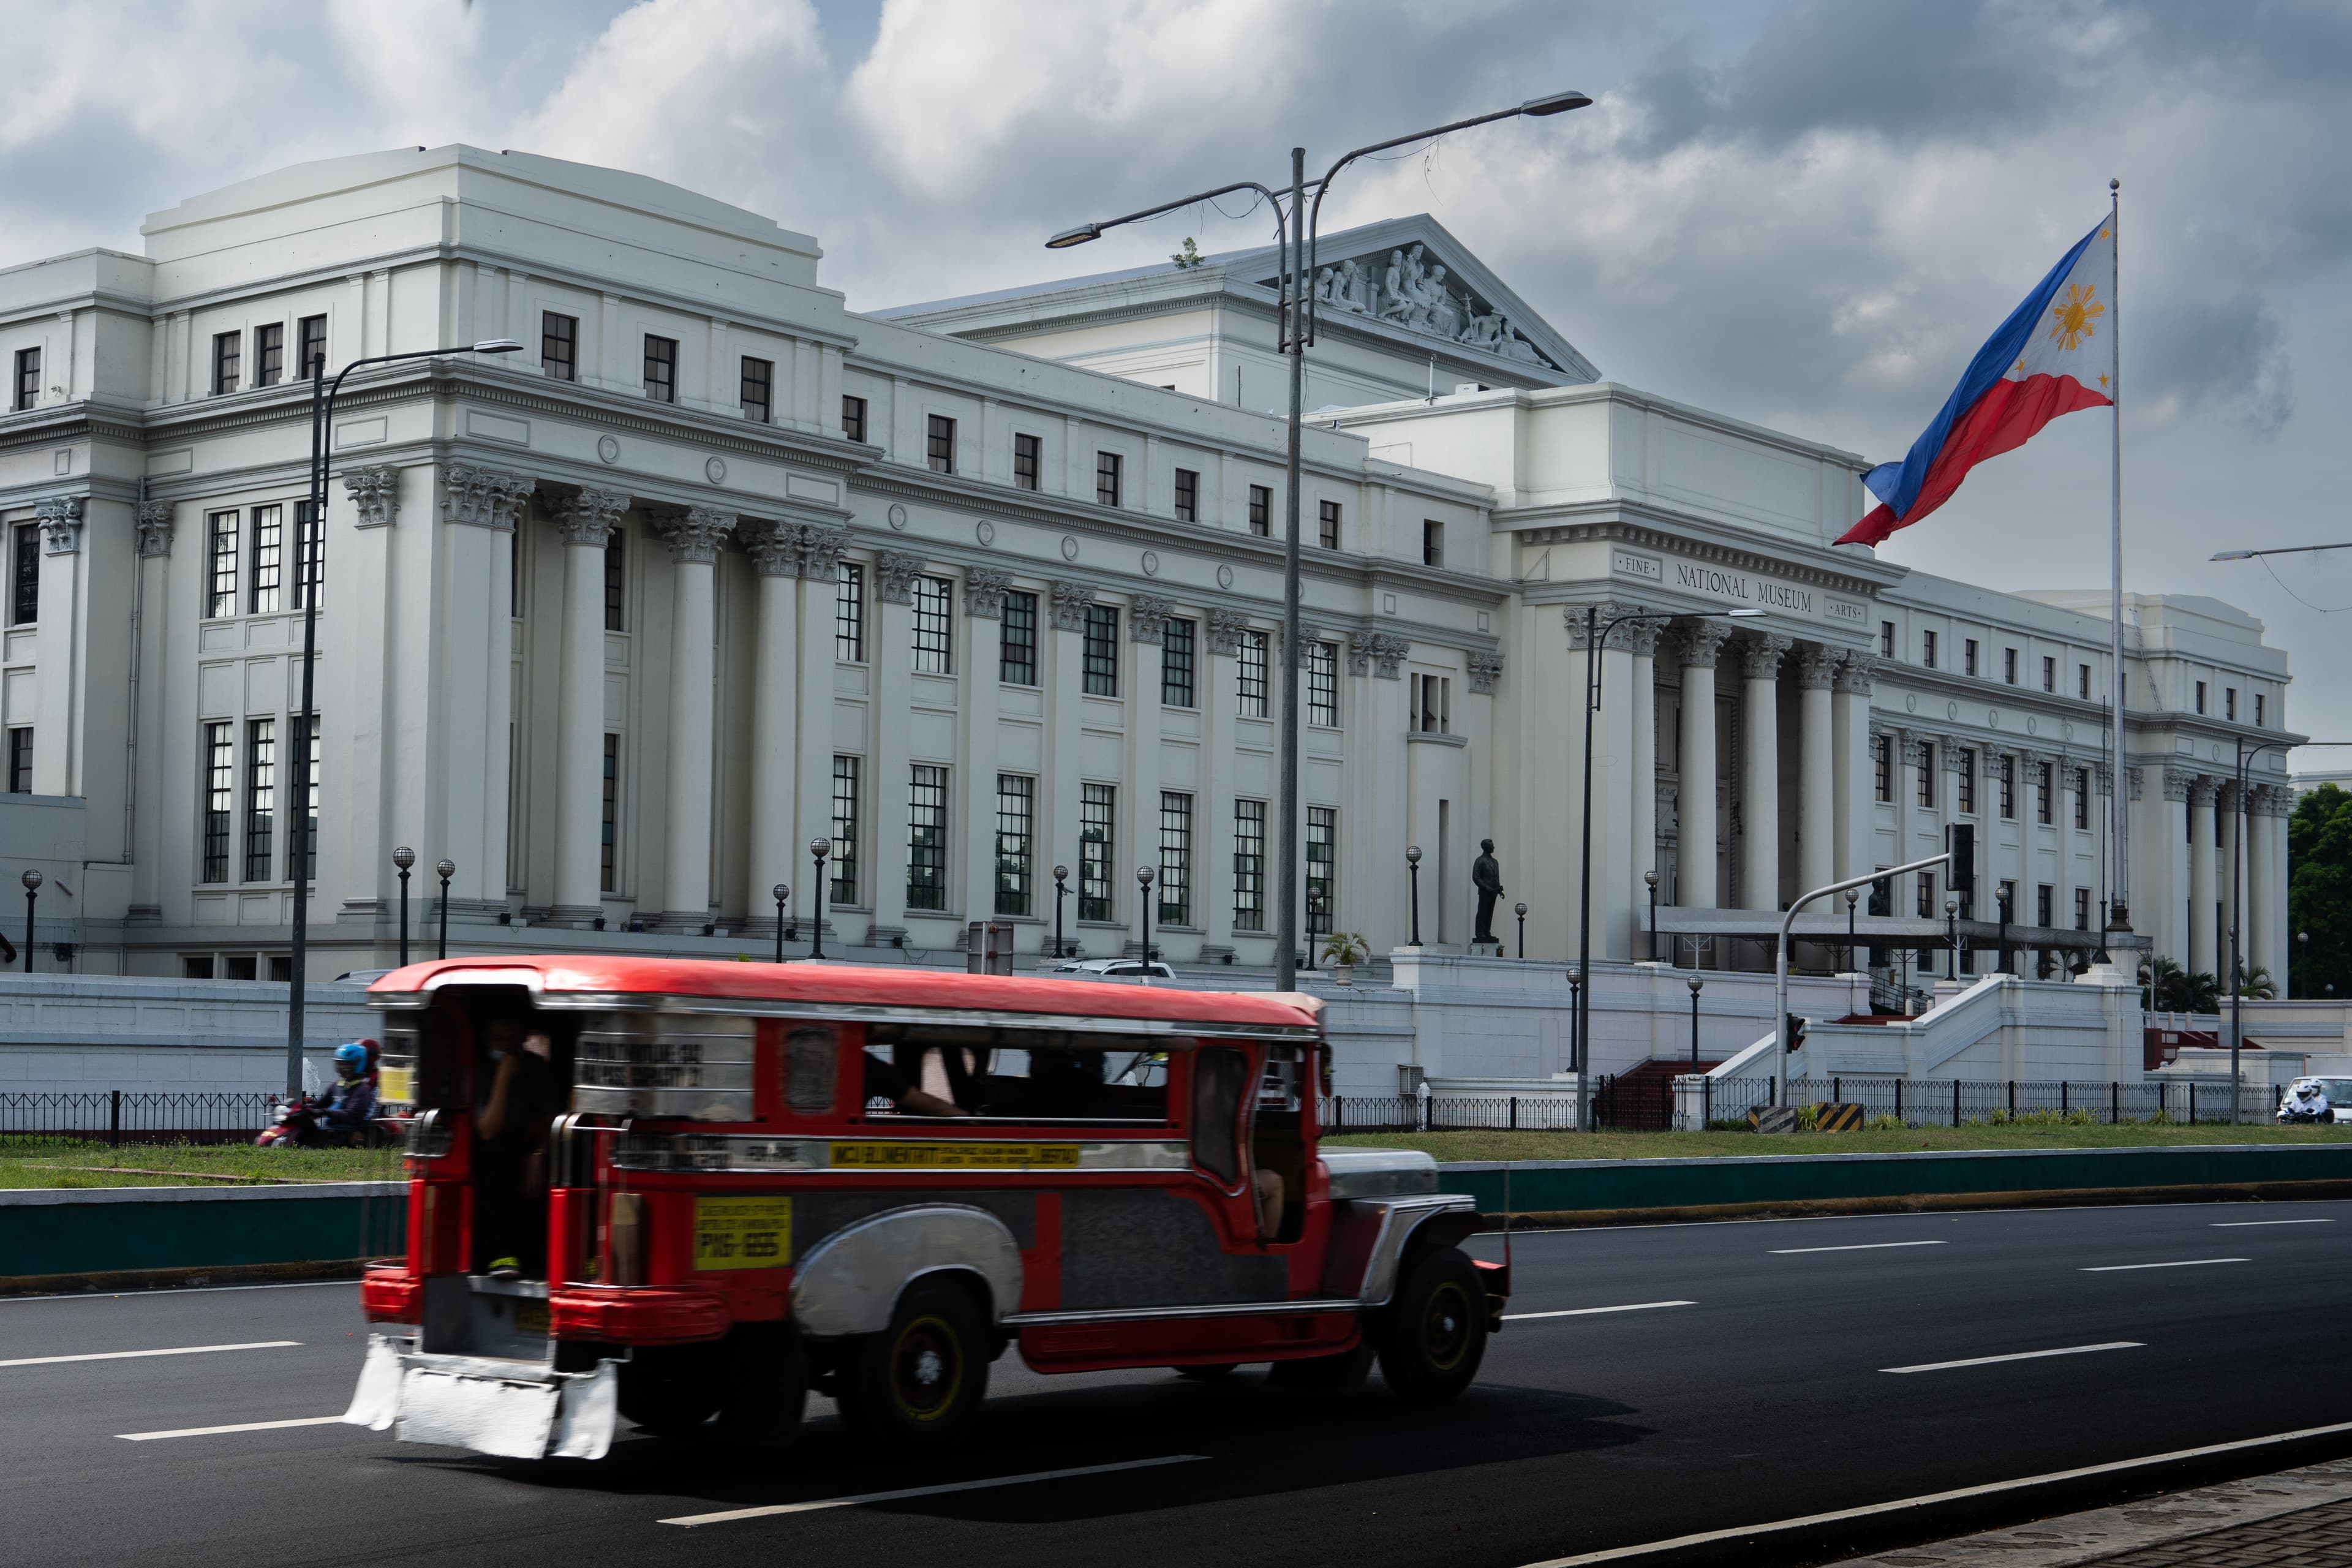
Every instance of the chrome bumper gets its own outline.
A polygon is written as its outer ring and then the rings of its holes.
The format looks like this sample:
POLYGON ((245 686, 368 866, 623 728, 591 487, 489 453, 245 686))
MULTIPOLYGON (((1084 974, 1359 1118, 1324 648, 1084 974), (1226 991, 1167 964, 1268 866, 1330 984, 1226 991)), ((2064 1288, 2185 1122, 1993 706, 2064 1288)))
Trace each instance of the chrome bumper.
POLYGON ((419 1352, 412 1337, 372 1333, 360 1381, 343 1421, 382 1431, 396 1426, 399 1440, 457 1447, 497 1457, 601 1458, 608 1451, 617 1421, 617 1361, 604 1359, 592 1373, 562 1373, 529 1361, 419 1352))

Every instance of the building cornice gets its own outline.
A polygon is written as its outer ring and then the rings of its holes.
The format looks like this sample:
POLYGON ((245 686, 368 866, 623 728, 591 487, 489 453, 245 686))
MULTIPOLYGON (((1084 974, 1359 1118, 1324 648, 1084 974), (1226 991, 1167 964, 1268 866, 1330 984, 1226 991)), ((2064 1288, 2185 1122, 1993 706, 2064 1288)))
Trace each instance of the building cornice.
MULTIPOLYGON (((1664 551, 1874 600, 1882 589, 1900 581, 1906 569, 1891 563, 1838 555, 1795 542, 1767 543, 1711 521, 1613 499, 1540 510, 1557 521, 1545 527, 1511 529, 1521 544, 1622 542, 1664 551)), ((1527 509, 1504 509, 1495 513, 1497 527, 1529 515, 1527 509)))

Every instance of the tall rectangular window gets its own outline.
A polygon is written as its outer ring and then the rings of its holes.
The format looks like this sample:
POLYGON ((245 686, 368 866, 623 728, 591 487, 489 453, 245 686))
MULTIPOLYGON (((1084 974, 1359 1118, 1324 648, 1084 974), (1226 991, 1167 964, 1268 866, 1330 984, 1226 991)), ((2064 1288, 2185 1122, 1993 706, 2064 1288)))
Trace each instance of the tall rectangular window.
POLYGON ((842 420, 843 433, 845 439, 860 443, 866 442, 868 404, 866 398, 845 395, 842 399, 842 420))
POLYGON ((772 412, 773 363, 766 359, 745 356, 740 361, 740 392, 739 399, 746 418, 762 424, 771 422, 772 412))
POLYGON ((37 406, 39 397, 41 375, 41 349, 35 347, 17 351, 15 356, 11 400, 11 411, 25 411, 37 406))
POLYGON ((578 319, 572 316, 550 311, 542 313, 541 366, 544 374, 551 378, 568 382, 577 380, 578 319))
POLYGON ((1097 468, 1097 498, 1098 504, 1116 508, 1121 504, 1123 458, 1120 454, 1098 450, 1097 468))
POLYGON ((1164 791, 1160 794, 1159 868, 1155 890, 1158 901, 1157 918, 1168 925, 1189 926, 1192 922, 1193 796, 1188 793, 1164 791))
POLYGON ((861 879, 861 794, 862 757, 837 754, 833 761, 832 787, 832 837, 833 844, 831 902, 855 906, 859 902, 861 879))
POLYGON ((2223 716, 2226 721, 2235 722, 2237 717, 2237 689, 2225 687, 2223 716))
POLYGON ((269 880, 277 800, 275 720, 264 718, 247 721, 244 882, 269 880))
POLYGON ((1195 470, 1181 468, 1174 470, 1174 515, 1178 521, 1198 521, 1198 500, 1199 473, 1195 470))
POLYGON ((1896 625, 1891 621, 1883 621, 1881 626, 1880 646, 1882 658, 1891 659, 1895 657, 1896 625))
POLYGON ((1111 862, 1115 842, 1117 790, 1115 784, 1082 784, 1078 917, 1081 921, 1108 921, 1113 919, 1111 862))
POLYGON ((255 328, 256 371, 254 384, 257 388, 275 385, 283 378, 284 323, 266 323, 255 328))
POLYGON ((2004 648, 2004 680, 2007 685, 2017 686, 2019 679, 2018 674, 2019 664, 2018 650, 2014 648, 2004 648))
POLYGON ((1326 500, 1318 502, 1318 543, 1322 548, 1336 550, 1340 547, 1342 510, 1340 501, 1326 500))
POLYGON ((238 389, 242 373, 242 332, 234 331, 215 334, 213 339, 212 393, 216 395, 233 393, 238 389))
POLYGON ((1248 528, 1252 534, 1260 537, 1270 537, 1272 492, 1270 487, 1251 485, 1248 493, 1248 528))
POLYGON ((1243 631, 1236 647, 1236 675, 1237 715, 1243 718, 1265 719, 1269 713, 1268 668, 1269 633, 1262 631, 1243 631))
POLYGON ((10 533, 10 625, 29 624, 38 619, 40 568, 40 543, 38 524, 27 523, 16 526, 10 533))
POLYGON ((1999 762, 1999 815, 2005 821, 2015 817, 2015 757, 2009 754, 2002 754, 1999 762))
POLYGON ((2256 693, 2253 699, 2253 723, 2256 728, 2265 727, 2265 694, 2256 693))
POLYGON ((664 403, 676 403, 677 396, 677 341, 647 333, 644 340, 644 388, 648 398, 664 403))
MULTIPOLYGON (((299 610, 308 607, 310 600, 322 587, 322 529, 314 502, 305 500, 295 503, 294 552, 295 556, 290 608, 299 610)), ((520 538, 520 529, 512 536, 520 538)))
POLYGON ((930 471, 947 474, 955 473, 955 442, 956 422, 953 418, 931 414, 927 420, 927 460, 930 471))
POLYGON ((1444 556, 1444 524, 1439 520, 1424 520, 1423 524, 1422 552, 1424 565, 1432 567, 1443 567, 1444 556))
POLYGON ((2074 826, 2078 829, 2087 829, 2090 825, 2090 776, 2088 768, 2076 768, 2074 772, 2074 826))
POLYGON ((1973 814, 1976 809, 1976 752, 1972 749, 1963 749, 1957 752, 1955 758, 1957 763, 1956 809, 1962 814, 1973 814))
POLYGON ((1033 593, 1012 591, 1005 594, 1002 612, 1000 645, 1000 680, 1007 685, 1034 686, 1037 684, 1038 597, 1033 593))
POLYGON ((1307 935, 1332 931, 1339 893, 1336 878, 1336 807, 1307 806, 1305 842, 1307 935))
POLYGON ((1450 734, 1450 678, 1417 673, 1411 678, 1408 719, 1409 728, 1417 733, 1450 734))
MULTIPOLYGON (((296 752, 295 763, 297 807, 300 814, 302 868, 305 880, 316 881, 320 795, 318 716, 314 713, 291 721, 296 752)), ((288 878, 292 880, 295 868, 289 860, 288 878)))
POLYGON ((2207 712, 2207 682, 2200 680, 2194 684, 2194 711, 2200 716, 2207 712))
POLYGON ((1113 606, 1095 605, 1087 606, 1083 637, 1083 689, 1086 694, 1110 697, 1118 696, 1118 610, 1113 606))
POLYGON ((1917 878, 1917 916, 1923 919, 1942 919, 1942 912, 1936 902, 1936 881, 1934 873, 1922 871, 1917 878))
POLYGON ((1979 674, 1979 645, 1977 639, 1965 639, 1963 666, 1964 673, 1971 678, 1979 674))
POLYGON ((625 550, 624 531, 617 525, 609 533, 604 553, 604 630, 615 632, 625 630, 625 550))
POLYGON ((2054 694, 2056 688, 2055 682, 2056 677, 2055 673, 2057 661, 2054 657, 2044 657, 2042 661, 2042 689, 2047 693, 2054 694))
POLYGON ((1017 433, 1013 437, 1013 481, 1016 487, 1034 491, 1039 489, 1042 450, 1042 438, 1035 435, 1017 433))
POLYGON ((952 584, 946 578, 918 574, 911 583, 912 631, 911 668, 918 673, 952 674, 952 584))
POLYGON ((225 884, 228 879, 234 801, 234 725, 228 721, 214 721, 204 724, 202 822, 202 882, 225 884))
POLYGON ((239 592, 238 565, 238 539, 241 514, 233 510, 211 514, 207 520, 207 547, 208 578, 206 599, 206 615, 214 619, 236 615, 239 592))
POLYGON ((863 566, 857 563, 842 562, 836 565, 836 659, 856 663, 865 660, 863 566))
POLYGON ((1921 743, 1918 750, 1917 805, 1924 808, 1932 809, 1936 806, 1935 771, 1935 746, 1930 743, 1921 743))
POLYGON ((2087 701, 2091 697, 2091 667, 2086 663, 2078 665, 2078 699, 2087 701))
POLYGON ((1328 641, 1307 644, 1307 720, 1309 724, 1326 727, 1337 727, 1339 722, 1338 694, 1338 646, 1328 641))
POLYGON ((1196 623, 1189 619, 1170 618, 1165 624, 1162 652, 1162 704, 1185 709, 1195 707, 1196 623))
POLYGON ((282 539, 281 509, 276 505, 255 507, 252 516, 252 533, 248 574, 247 613, 254 615, 273 614, 279 609, 282 539))
POLYGON ((2079 887, 2074 889, 2074 930, 2088 931, 2090 917, 2090 889, 2086 887, 2079 887))
POLYGON ((620 756, 621 736, 607 732, 603 738, 600 835, 600 890, 606 892, 618 892, 617 868, 617 842, 619 817, 620 756))
POLYGON ((29 794, 32 790, 32 770, 35 731, 31 726, 11 727, 7 732, 7 791, 13 794, 29 794))
POLYGON ((2037 889, 2035 924, 2046 928, 2053 926, 2054 914, 2054 888, 2049 884, 2039 884, 2037 889))
POLYGON ((1922 630, 1922 666, 1933 669, 1937 665, 1937 633, 1932 630, 1922 630))
POLYGON ((1872 736, 1870 743, 1874 773, 1875 798, 1880 803, 1892 803, 1894 796, 1891 754, 1891 737, 1882 734, 1872 736))
POLYGON ((1033 859, 1035 779, 1021 774, 999 774, 997 782, 994 912, 1001 915, 1025 917, 1033 913, 1034 880, 1033 859))
POLYGON ((940 910, 946 909, 948 833, 948 769, 942 765, 911 764, 908 805, 908 881, 905 906, 908 910, 940 910))
POLYGON ((322 314, 301 318, 298 323, 299 349, 298 376, 307 380, 323 369, 327 353, 327 317, 322 314))
POLYGON ((1235 803, 1234 863, 1234 924, 1236 930, 1258 931, 1265 928, 1265 877, 1266 804, 1262 801, 1237 799, 1235 803))
POLYGON ((2035 782, 2037 799, 2037 822, 2042 826, 2051 826, 2053 822, 2053 805, 2052 800, 2053 779, 2053 765, 2044 761, 2035 765, 2035 782))

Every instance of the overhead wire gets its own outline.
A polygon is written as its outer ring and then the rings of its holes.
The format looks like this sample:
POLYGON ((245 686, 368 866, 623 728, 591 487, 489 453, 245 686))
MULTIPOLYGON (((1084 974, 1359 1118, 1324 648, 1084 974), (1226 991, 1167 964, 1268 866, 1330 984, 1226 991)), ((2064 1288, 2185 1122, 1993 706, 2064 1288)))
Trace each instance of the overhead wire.
POLYGON ((2264 569, 2278 586, 2297 603, 2319 614, 2334 614, 2352 609, 2352 605, 2328 607, 2317 605, 2304 598, 2281 577, 2268 560, 2258 556, 2264 569))

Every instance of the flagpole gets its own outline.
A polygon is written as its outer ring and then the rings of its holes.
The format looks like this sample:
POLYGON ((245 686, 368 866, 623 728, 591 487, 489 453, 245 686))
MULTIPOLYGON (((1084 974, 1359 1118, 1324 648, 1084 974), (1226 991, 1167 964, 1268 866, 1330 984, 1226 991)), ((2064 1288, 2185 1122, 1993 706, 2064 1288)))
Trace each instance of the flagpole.
POLYGON ((2111 583, 2112 791, 2115 849, 2109 922, 2111 929, 2129 933, 2127 836, 2129 790, 2125 714, 2127 688, 2123 659, 2123 545, 2121 492, 2119 281, 2119 179, 2110 178, 2111 279, 2109 321, 2115 362, 2112 398, 2111 507, 2111 583))

